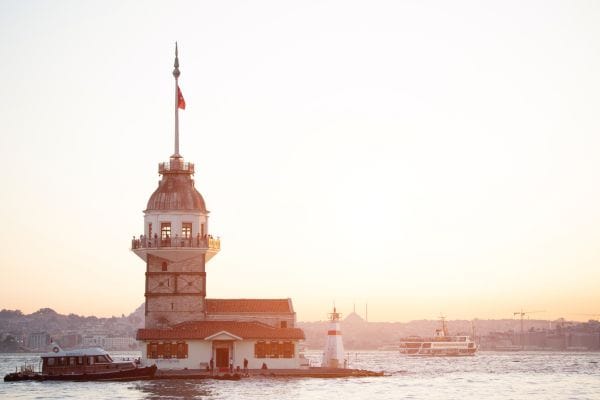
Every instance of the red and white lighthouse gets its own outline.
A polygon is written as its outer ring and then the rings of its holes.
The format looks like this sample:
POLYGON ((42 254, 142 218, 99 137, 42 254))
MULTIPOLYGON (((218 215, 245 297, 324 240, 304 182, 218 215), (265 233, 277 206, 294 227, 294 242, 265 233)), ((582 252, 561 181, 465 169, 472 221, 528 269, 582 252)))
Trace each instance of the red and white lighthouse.
POLYGON ((344 360, 344 351, 342 337, 342 333, 340 327, 340 320, 341 314, 337 312, 335 306, 334 307, 333 312, 329 314, 329 318, 330 322, 327 334, 327 339, 322 362, 322 367, 333 368, 345 368, 346 366, 344 360))

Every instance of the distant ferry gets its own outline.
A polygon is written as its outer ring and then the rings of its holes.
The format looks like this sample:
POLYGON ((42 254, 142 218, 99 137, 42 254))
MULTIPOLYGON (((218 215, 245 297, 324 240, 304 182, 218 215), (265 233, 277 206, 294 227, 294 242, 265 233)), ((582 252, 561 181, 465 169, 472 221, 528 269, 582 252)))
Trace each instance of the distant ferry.
POLYGON ((405 354, 411 356, 471 356, 476 353, 477 347, 474 341, 468 336, 449 336, 444 317, 441 317, 442 329, 437 329, 434 337, 421 337, 413 336, 406 338, 402 338, 399 345, 401 354, 405 354))

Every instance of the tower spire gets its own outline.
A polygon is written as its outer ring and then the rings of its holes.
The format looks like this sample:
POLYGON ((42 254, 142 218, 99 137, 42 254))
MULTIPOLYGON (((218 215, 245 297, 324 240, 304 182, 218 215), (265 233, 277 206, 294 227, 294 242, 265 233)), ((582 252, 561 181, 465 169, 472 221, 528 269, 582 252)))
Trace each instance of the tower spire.
POLYGON ((179 151, 179 118, 180 96, 180 92, 178 84, 178 79, 180 75, 179 66, 178 53, 178 49, 177 42, 175 42, 175 55, 173 75, 175 79, 175 132, 174 153, 172 158, 181 158, 179 151))

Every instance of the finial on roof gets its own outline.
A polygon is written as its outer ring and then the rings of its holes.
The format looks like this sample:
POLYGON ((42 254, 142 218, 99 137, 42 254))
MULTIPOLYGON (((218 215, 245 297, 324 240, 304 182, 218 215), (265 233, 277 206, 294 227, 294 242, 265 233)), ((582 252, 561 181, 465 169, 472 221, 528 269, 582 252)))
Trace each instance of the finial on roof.
POLYGON ((174 65, 173 76, 177 79, 180 75, 179 67, 178 52, 177 42, 175 42, 175 58, 174 65))

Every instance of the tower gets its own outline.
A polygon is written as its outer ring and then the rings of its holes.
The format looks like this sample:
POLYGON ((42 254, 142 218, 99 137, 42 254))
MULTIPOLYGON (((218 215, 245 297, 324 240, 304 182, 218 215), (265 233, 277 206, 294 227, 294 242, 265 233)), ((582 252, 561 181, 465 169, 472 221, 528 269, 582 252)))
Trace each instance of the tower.
POLYGON ((178 85, 178 79, 180 75, 177 45, 176 45, 173 75, 175 79, 175 140, 174 153, 167 162, 159 163, 158 172, 161 177, 158 187, 151 196, 144 211, 144 234, 132 240, 132 251, 146 262, 145 303, 145 328, 162 328, 182 322, 203 320, 206 316, 206 274, 205 265, 220 249, 220 240, 211 236, 208 229, 208 213, 203 197, 194 186, 194 163, 185 162, 179 151, 179 108, 185 109, 185 102, 178 85))
POLYGON ((327 340, 322 362, 322 367, 331 368, 346 368, 346 363, 344 359, 344 353, 342 335, 340 328, 340 320, 341 314, 337 312, 335 306, 334 307, 333 312, 329 314, 330 325, 327 334, 327 340))

